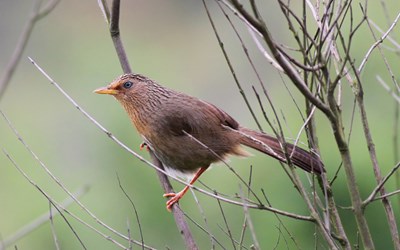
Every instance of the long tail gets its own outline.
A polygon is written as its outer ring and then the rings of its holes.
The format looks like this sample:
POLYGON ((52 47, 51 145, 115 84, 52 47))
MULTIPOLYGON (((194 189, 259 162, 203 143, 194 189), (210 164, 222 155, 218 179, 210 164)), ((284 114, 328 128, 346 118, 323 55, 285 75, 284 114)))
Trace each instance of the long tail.
MULTIPOLYGON (((240 127, 239 130, 243 136, 240 142, 244 145, 250 147, 266 154, 282 162, 286 162, 286 158, 281 146, 279 142, 276 138, 263 133, 242 127, 240 127)), ((299 167, 308 172, 312 172, 319 175, 323 172, 325 172, 324 166, 318 156, 307 151, 290 143, 286 143, 288 154, 293 164, 299 167)))

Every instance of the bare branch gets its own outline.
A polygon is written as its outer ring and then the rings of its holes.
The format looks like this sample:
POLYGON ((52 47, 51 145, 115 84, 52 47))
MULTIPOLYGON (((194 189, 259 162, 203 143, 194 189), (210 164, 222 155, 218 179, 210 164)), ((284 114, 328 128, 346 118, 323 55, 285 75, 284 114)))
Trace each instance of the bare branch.
POLYGON ((380 45, 388 36, 392 31, 396 25, 400 18, 400 13, 399 13, 394 21, 386 32, 373 44, 367 52, 363 59, 358 68, 358 72, 362 72, 363 69, 366 63, 374 49, 380 45))
POLYGON ((400 190, 396 190, 396 191, 391 192, 384 194, 386 195, 380 196, 376 196, 372 201, 378 200, 389 197, 395 195, 400 194, 400 190))
POLYGON ((5 68, 4 72, 0 80, 0 99, 1 99, 11 79, 13 74, 16 69, 21 58, 23 52, 27 44, 33 29, 37 21, 44 17, 52 11, 61 0, 50 0, 46 6, 40 10, 41 0, 36 0, 33 6, 31 11, 30 16, 23 29, 21 33, 14 51, 10 60, 5 68))
MULTIPOLYGON (((33 157, 40 165, 43 169, 57 184, 66 193, 95 221, 102 226, 115 234, 120 237, 126 240, 130 240, 128 238, 109 226, 97 217, 76 198, 61 182, 47 167, 28 145, 20 135, 11 122, 4 113, 0 109, 0 113, 6 121, 9 126, 18 139, 20 141, 33 157)), ((97 232, 99 232, 91 226, 76 217, 73 217, 79 221, 97 232)), ((136 241, 133 241, 135 244, 142 245, 142 244, 136 241)), ((110 238, 109 241, 115 241, 109 236, 105 236, 110 238)), ((61 206, 56 206, 54 201, 52 203, 56 208, 61 206)), ((50 201, 51 197, 44 194, 50 201)), ((26 175, 26 177, 30 182, 30 180, 26 175)), ((20 172, 24 174, 22 170, 20 172)), ((32 181, 31 184, 35 184, 32 181)), ((36 183, 34 186, 37 187, 36 183)), ((100 233, 103 235, 105 234, 100 233)))
POLYGON ((132 71, 121 39, 120 34, 119 26, 120 6, 120 0, 113 0, 111 14, 110 13, 106 0, 98 0, 98 4, 106 20, 107 24, 109 24, 109 28, 110 34, 116 50, 117 55, 124 73, 131 73, 132 71))
POLYGON ((305 97, 324 113, 326 114, 329 119, 334 119, 334 115, 331 111, 327 105, 320 100, 312 93, 296 70, 296 69, 292 67, 288 60, 278 51, 278 46, 273 39, 269 31, 266 26, 262 21, 258 20, 253 17, 246 11, 241 3, 237 0, 230 0, 235 7, 251 25, 255 27, 262 35, 272 54, 277 61, 294 84, 305 97))
MULTIPOLYGON (((232 249, 236 250, 236 242, 233 236, 227 219, 223 208, 220 201, 218 200, 217 199, 219 209, 221 213, 227 232, 226 233, 228 237, 231 241, 233 249, 232 247, 232 249)), ((222 227, 221 230, 223 230, 222 227)), ((216 192, 215 193, 216 195, 216 192)))
POLYGON ((53 218, 53 210, 52 210, 53 208, 51 203, 49 201, 49 217, 51 228, 52 233, 55 246, 56 250, 60 250, 62 248, 60 248, 58 239, 55 229, 53 218))
POLYGON ((228 54, 225 49, 223 45, 223 43, 219 35, 212 18, 207 6, 205 0, 203 0, 203 5, 206 11, 207 15, 219 45, 223 53, 225 59, 227 63, 235 82, 239 90, 239 91, 243 98, 253 118, 260 130, 261 130, 261 126, 246 96, 245 92, 244 92, 238 79, 234 69, 230 61, 228 54))
MULTIPOLYGON (((186 221, 185 220, 185 216, 178 203, 172 207, 172 212, 174 216, 175 222, 184 241, 188 250, 189 249, 197 250, 198 248, 195 241, 193 237, 190 229, 186 221)), ((174 192, 174 191, 169 181, 167 176, 163 173, 157 170, 157 174, 160 180, 160 182, 165 193, 169 193, 174 192)), ((154 154, 151 150, 149 152, 153 162, 160 169, 164 170, 164 166, 154 154)))
MULTIPOLYGON (((143 250, 145 245, 144 243, 143 234, 141 225, 137 210, 135 205, 133 201, 126 191, 125 190, 121 183, 120 179, 118 174, 117 173, 117 178, 119 186, 125 196, 129 201, 134 211, 135 216, 139 231, 140 235, 140 239, 142 244, 142 248, 143 250)), ((131 244, 131 240, 129 240, 129 244, 131 244)), ((128 230, 128 234, 129 232, 131 230, 128 230)))
MULTIPOLYGON (((77 216, 69 211, 65 208, 63 207, 55 201, 41 188, 24 172, 7 152, 3 148, 3 152, 12 163, 17 169, 31 185, 33 185, 38 191, 44 195, 47 200, 60 212, 60 210, 62 210, 84 225, 103 237, 104 238, 109 241, 113 243, 117 246, 123 249, 125 249, 125 247, 121 244, 112 238, 112 237, 101 232, 92 226, 85 222, 77 216)), ((60 214, 64 219, 64 220, 70 228, 74 233, 74 234, 81 244, 84 249, 86 249, 76 232, 73 230, 69 222, 64 216, 61 212, 60 214)), ((70 196, 75 202, 77 202, 76 198, 70 196)), ((146 249, 150 249, 152 250, 154 248, 148 247, 146 245, 146 249)), ((139 245, 141 244, 136 241, 132 241, 136 244, 140 244, 139 245)))
MULTIPOLYGON (((58 210, 53 211, 53 205, 51 204, 50 208, 48 212, 36 218, 36 219, 25 225, 10 236, 4 239, 0 245, 0 249, 4 249, 1 247, 6 247, 10 246, 36 229, 43 224, 50 220, 52 225, 53 217, 59 215, 60 211, 58 210)), ((79 199, 83 196, 89 191, 89 187, 82 187, 75 192, 73 196, 79 199)), ((75 202, 70 196, 60 203, 60 206, 66 208, 73 204, 75 202)), ((9 153, 3 152, 7 155, 9 153)), ((53 225, 52 228, 53 230, 53 225)))
POLYGON ((244 197, 243 194, 242 189, 240 189, 240 197, 242 197, 243 209, 245 217, 245 220, 251 234, 253 242, 253 248, 256 250, 257 250, 261 249, 259 243, 257 239, 256 234, 253 223, 250 216, 248 208, 245 201, 243 197, 244 197))
POLYGON ((380 75, 377 75, 376 78, 378 81, 387 92, 393 97, 396 102, 400 105, 400 95, 399 97, 396 93, 396 91, 392 90, 381 77, 380 75))
MULTIPOLYGON (((375 198, 378 192, 381 190, 384 185, 394 173, 398 170, 400 166, 400 162, 398 162, 391 170, 382 180, 375 188, 368 197, 363 203, 364 208, 365 207, 373 201, 376 200, 375 198)), ((383 194, 379 199, 385 198, 387 194, 383 194)))

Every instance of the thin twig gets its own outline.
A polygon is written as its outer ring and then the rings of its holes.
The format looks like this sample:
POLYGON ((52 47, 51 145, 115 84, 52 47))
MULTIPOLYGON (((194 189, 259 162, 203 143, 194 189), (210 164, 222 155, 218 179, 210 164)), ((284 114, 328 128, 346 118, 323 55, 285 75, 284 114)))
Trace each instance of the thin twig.
MULTIPOLYGON (((127 234, 129 240, 128 241, 128 249, 131 250, 132 250, 133 246, 131 239, 132 239, 131 236, 131 232, 129 220, 127 217, 127 232, 128 236, 127 234)), ((142 250, 144 247, 145 246, 142 246, 142 250)))
POLYGON ((398 104, 396 105, 400 105, 400 96, 397 95, 398 91, 396 91, 392 90, 380 76, 381 75, 377 75, 376 78, 377 80, 381 85, 384 89, 385 90, 389 93, 398 104))
POLYGON ((248 109, 257 125, 260 130, 262 130, 261 126, 253 110, 245 93, 241 86, 240 82, 237 77, 236 73, 232 65, 228 55, 223 45, 223 43, 220 37, 215 25, 208 8, 205 0, 202 0, 204 8, 205 8, 207 16, 211 25, 219 45, 230 70, 231 74, 232 75, 241 95, 242 95, 248 109))
POLYGON ((226 250, 228 248, 226 248, 222 245, 223 244, 219 242, 217 238, 215 238, 215 236, 211 234, 210 233, 208 230, 203 227, 191 217, 187 214, 184 212, 183 212, 186 218, 190 221, 203 232, 210 236, 211 238, 212 236, 213 241, 219 245, 222 249, 226 250))
POLYGON ((399 194, 400 192, 400 190, 396 190, 396 191, 391 192, 384 194, 386 195, 380 196, 376 196, 372 201, 378 200, 389 197, 395 195, 399 194))
MULTIPOLYGON (((54 212, 51 206, 49 212, 45 213, 29 223, 25 225, 10 236, 2 240, 2 244, 0 245, 0 249, 4 249, 1 247, 6 247, 13 244, 33 231, 43 224, 50 220, 52 224, 53 218, 58 215, 59 215, 60 211, 56 209, 54 212)), ((84 187, 77 190, 74 195, 78 200, 88 192, 88 187, 84 187)), ((73 204, 74 200, 69 197, 60 203, 60 206, 66 208, 73 204)), ((58 244, 56 237, 55 239, 56 248, 58 244)), ((9 153, 3 152, 7 155, 9 153)), ((54 226, 52 225, 52 232, 54 226)))
MULTIPOLYGON (((299 244, 295 238, 289 230, 287 226, 283 223, 282 219, 280 218, 278 214, 274 214, 279 223, 279 225, 283 227, 290 238, 293 242, 297 248, 298 249, 300 249, 300 245, 299 244)), ((262 191, 264 198, 269 206, 273 206, 272 205, 268 198, 264 189, 260 190, 262 191)), ((286 238, 285 240, 285 241, 287 245, 286 238)))
MULTIPOLYGON (((217 224, 218 228, 228 237, 230 237, 228 233, 229 232, 226 232, 221 225, 217 224)), ((232 238, 231 240, 232 240, 234 244, 238 245, 239 243, 236 239, 232 238)), ((243 250, 248 250, 248 247, 242 246, 243 247, 239 249, 243 250)))
MULTIPOLYGON (((58 213, 64 220, 79 242, 83 249, 87 249, 81 238, 72 226, 60 209, 60 205, 59 205, 39 186, 22 170, 10 154, 3 148, 2 149, 2 150, 5 155, 19 172, 23 175, 25 179, 29 181, 29 183, 35 187, 55 208, 58 212, 58 213)), ((44 223, 40 216, 37 220, 27 225, 28 226, 23 228, 10 240, 13 240, 9 242, 5 242, 4 245, 7 246, 7 244, 11 244, 15 241, 34 229, 38 227, 38 223, 44 223)), ((46 212, 45 217, 46 215, 46 221, 48 220, 49 216, 46 212)), ((115 243, 118 245, 117 241, 115 243)))
POLYGON ((256 35, 256 33, 253 29, 249 28, 248 29, 248 30, 254 42, 258 49, 261 53, 267 60, 272 66, 280 72, 285 73, 281 66, 279 65, 267 51, 263 46, 256 35))
MULTIPOLYGON (((242 249, 243 247, 243 243, 245 234, 247 229, 247 225, 245 216, 244 215, 244 220, 242 224, 242 228, 240 236, 239 244, 239 249, 242 249)), ((250 187, 251 187, 252 181, 253 171, 253 167, 251 164, 249 171, 249 175, 248 184, 246 184, 250 187)), ((250 189, 248 189, 247 196, 248 198, 250 194, 250 189)))
MULTIPOLYGON (((366 206, 373 201, 377 194, 382 188, 384 185, 394 173, 398 170, 400 166, 400 162, 398 162, 391 170, 374 189, 368 197, 363 203, 364 208, 366 206)), ((383 198, 386 196, 386 194, 384 194, 380 197, 383 198)))
POLYGON ((6 67, 0 80, 0 99, 1 99, 12 77, 14 72, 16 69, 21 58, 23 52, 27 44, 33 29, 37 21, 44 17, 52 11, 61 0, 50 0, 44 8, 40 9, 40 7, 42 0, 36 0, 32 8, 29 18, 24 27, 17 42, 17 44, 9 61, 6 67))
POLYGON ((53 238, 56 250, 60 250, 61 249, 59 245, 58 239, 55 228, 53 218, 54 218, 53 215, 53 208, 51 203, 49 201, 49 217, 51 228, 53 238))
POLYGON ((199 201, 195 192, 193 189, 190 189, 191 192, 197 206, 200 214, 203 219, 205 226, 205 230, 208 234, 210 239, 211 247, 211 249, 215 249, 215 241, 213 235, 209 226, 207 218, 205 214, 205 212, 199 201))
POLYGON ((227 220, 225 213, 220 201, 218 200, 217 200, 220 211, 226 228, 227 230, 227 234, 230 240, 231 240, 232 246, 234 248, 231 248, 236 250, 236 246, 235 241, 233 237, 232 233, 227 220))
POLYGON ((240 191, 240 197, 242 197, 243 206, 244 216, 245 214, 246 223, 249 229, 250 233, 251 237, 252 235, 253 244, 252 248, 256 250, 257 250, 261 249, 258 241, 257 238, 253 223, 252 224, 252 219, 251 219, 248 207, 246 204, 245 200, 243 198, 244 197, 243 194, 241 187, 239 187, 240 191))
POLYGON ((358 68, 358 72, 362 72, 363 69, 370 56, 374 49, 378 47, 388 36, 392 31, 396 25, 400 18, 400 13, 399 13, 387 31, 378 39, 376 41, 369 49, 363 59, 358 68))
MULTIPOLYGON (((43 169, 57 184, 66 193, 89 215, 92 219, 102 226, 125 240, 129 240, 128 238, 114 229, 109 226, 98 218, 75 197, 61 182, 47 167, 32 149, 28 145, 21 136, 4 113, 4 112, 0 110, 0 113, 14 133, 18 139, 24 146, 33 157, 40 165, 43 169)), ((106 238, 110 238, 109 240, 115 242, 110 236, 106 236, 102 233, 101 233, 96 229, 84 222, 80 219, 75 216, 74 218, 78 220, 82 223, 99 233, 106 238)), ((136 241, 133 241, 135 244, 142 245, 142 244, 136 241)), ((146 248, 150 248, 147 245, 146 248)))
MULTIPOLYGON (((122 185, 118 173, 117 176, 118 184, 120 188, 125 196, 129 201, 134 211, 136 220, 138 227, 140 235, 140 239, 142 244, 142 249, 144 249, 145 243, 144 245, 144 241, 142 229, 140 221, 138 214, 138 212, 134 203, 130 196, 127 193, 122 185)), ((131 241, 129 241, 129 244, 131 244, 131 241)), ((130 237, 130 232, 129 235, 130 237)))

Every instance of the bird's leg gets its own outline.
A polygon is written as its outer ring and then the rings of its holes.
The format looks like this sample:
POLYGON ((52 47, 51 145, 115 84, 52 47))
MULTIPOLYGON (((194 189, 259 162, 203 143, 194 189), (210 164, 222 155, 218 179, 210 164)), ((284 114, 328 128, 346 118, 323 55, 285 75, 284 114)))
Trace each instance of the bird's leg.
MULTIPOLYGON (((167 197, 172 197, 166 203, 166 207, 168 211, 171 211, 172 206, 180 200, 189 189, 189 185, 187 186, 179 192, 177 193, 167 193, 162 196, 167 197)), ((192 185, 202 174, 208 167, 201 167, 196 173, 190 182, 190 185, 192 185)))

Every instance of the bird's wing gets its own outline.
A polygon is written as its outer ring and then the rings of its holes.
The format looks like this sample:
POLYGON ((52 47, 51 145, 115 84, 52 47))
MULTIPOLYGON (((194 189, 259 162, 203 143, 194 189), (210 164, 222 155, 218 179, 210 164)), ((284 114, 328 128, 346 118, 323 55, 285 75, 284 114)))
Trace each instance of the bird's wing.
POLYGON ((186 116, 181 114, 180 114, 178 110, 177 112, 169 114, 164 116, 159 125, 164 126, 170 134, 177 136, 181 136, 185 135, 185 132, 191 134, 195 131, 195 126, 190 122, 189 117, 186 116))
POLYGON ((212 104, 206 102, 202 102, 205 103, 207 106, 207 110, 211 112, 219 121, 221 124, 226 126, 230 127, 235 130, 239 128, 239 124, 237 121, 224 111, 220 109, 212 104))
POLYGON ((222 110, 211 104, 198 99, 191 99, 187 106, 183 105, 178 110, 175 105, 175 112, 164 112, 164 115, 162 119, 158 121, 159 128, 165 131, 165 128, 168 128, 169 133, 177 136, 181 136, 185 135, 185 132, 194 135, 201 131, 205 131, 212 130, 213 126, 221 124, 225 126, 231 127, 233 129, 238 129, 239 125, 237 121, 232 118, 232 117, 222 110), (190 106, 190 109, 186 108, 190 106))

